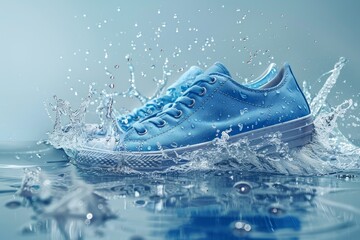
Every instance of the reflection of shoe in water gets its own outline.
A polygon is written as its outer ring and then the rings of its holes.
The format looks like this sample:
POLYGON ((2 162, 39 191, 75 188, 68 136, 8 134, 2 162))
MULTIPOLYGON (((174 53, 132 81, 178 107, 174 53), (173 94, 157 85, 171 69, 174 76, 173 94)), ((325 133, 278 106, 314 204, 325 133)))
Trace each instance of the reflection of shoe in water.
POLYGON ((167 168, 171 166, 189 161, 178 157, 190 151, 199 150, 208 150, 214 147, 213 140, 218 137, 219 132, 225 132, 229 135, 227 139, 229 143, 238 141, 245 138, 254 145, 262 141, 264 136, 274 133, 279 133, 283 142, 287 143, 290 148, 304 145, 311 140, 313 129, 312 119, 308 104, 295 79, 289 65, 285 64, 275 78, 256 89, 239 84, 231 79, 229 72, 222 64, 216 63, 203 74, 197 76, 194 83, 170 106, 156 115, 135 123, 132 128, 122 135, 122 140, 113 151, 99 151, 95 149, 81 149, 77 157, 77 163, 94 166, 117 166, 122 165, 141 170, 151 170, 167 168))

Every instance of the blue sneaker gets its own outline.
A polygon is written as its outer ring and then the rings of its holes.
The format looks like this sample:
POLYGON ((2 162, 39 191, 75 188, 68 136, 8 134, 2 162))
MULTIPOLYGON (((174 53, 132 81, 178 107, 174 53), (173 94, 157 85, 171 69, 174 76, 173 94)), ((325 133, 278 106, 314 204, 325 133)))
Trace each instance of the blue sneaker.
MULTIPOLYGON (((203 73, 202 69, 196 66, 192 66, 189 70, 182 74, 179 79, 167 88, 166 94, 150 101, 141 107, 135 109, 129 114, 121 116, 116 121, 118 132, 121 135, 129 130, 135 122, 140 121, 152 115, 159 113, 166 105, 170 105, 172 103, 186 90, 191 86, 197 76, 203 73)), ((113 149, 116 143, 116 139, 109 133, 104 128, 100 128, 98 124, 86 124, 85 133, 86 131, 88 139, 84 145, 88 148, 105 149, 109 150, 113 149)), ((271 63, 261 75, 245 86, 252 88, 259 88, 275 77, 277 71, 275 63, 271 63)))
POLYGON ((133 125, 133 129, 126 134, 123 139, 123 144, 119 150, 144 152, 158 150, 159 142, 162 149, 190 150, 188 148, 197 148, 212 141, 216 136, 216 130, 225 131, 231 129, 230 136, 232 140, 238 139, 246 133, 255 131, 266 133, 270 131, 269 127, 278 127, 277 131, 288 131, 295 125, 299 127, 307 126, 312 121, 308 104, 296 81, 288 64, 284 66, 275 78, 258 89, 254 89, 243 86, 231 79, 228 71, 221 63, 216 63, 203 74, 198 76, 195 83, 180 97, 176 100, 172 107, 151 118, 133 125))
POLYGON ((122 165, 141 170, 153 170, 166 168, 170 166, 183 163, 187 160, 177 158, 186 152, 202 149, 208 149, 213 147, 213 140, 217 138, 219 132, 227 132, 229 136, 228 143, 235 142, 245 138, 252 142, 257 143, 267 134, 280 132, 282 141, 287 143, 290 148, 304 145, 311 140, 313 129, 312 118, 308 104, 294 77, 289 65, 285 65, 271 81, 266 81, 257 89, 242 85, 232 80, 228 71, 221 63, 216 63, 204 73, 197 76, 194 83, 169 107, 157 114, 138 122, 134 123, 132 128, 122 135, 122 141, 111 151, 99 151, 95 149, 81 149, 76 158, 77 163, 91 166, 95 165, 112 167, 122 165))
MULTIPOLYGON (((116 122, 118 130, 122 133, 126 132, 131 128, 134 123, 159 112, 163 109, 164 106, 175 101, 194 81, 197 75, 204 73, 202 69, 196 66, 192 66, 189 70, 184 73, 177 81, 167 88, 165 95, 159 97, 148 102, 140 108, 136 108, 130 113, 119 117, 116 122)), ((253 88, 258 88, 265 84, 275 77, 276 73, 276 65, 272 62, 265 71, 261 75, 246 86, 253 88)), ((87 124, 85 131, 91 136, 97 136, 101 137, 106 135, 106 130, 99 128, 99 125, 95 124, 87 124)))

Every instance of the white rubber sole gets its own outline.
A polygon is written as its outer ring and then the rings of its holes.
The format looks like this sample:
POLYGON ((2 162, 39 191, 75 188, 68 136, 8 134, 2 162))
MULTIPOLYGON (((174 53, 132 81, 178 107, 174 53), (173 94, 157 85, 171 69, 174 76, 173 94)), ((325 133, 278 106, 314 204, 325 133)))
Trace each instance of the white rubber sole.
MULTIPOLYGON (((214 141, 210 141, 208 142, 182 147, 159 151, 139 152, 134 152, 116 151, 93 148, 86 147, 79 149, 73 157, 76 164, 84 167, 105 168, 116 168, 127 167, 135 170, 144 171, 148 171, 163 170, 169 167, 184 164, 192 160, 181 158, 181 155, 192 151, 201 150, 205 151, 214 147, 214 141)), ((227 141, 229 143, 233 143, 246 138, 251 146, 261 146, 261 150, 266 149, 265 136, 276 133, 280 133, 280 138, 281 142, 286 143, 289 149, 300 147, 310 142, 314 131, 313 117, 310 115, 296 119, 290 121, 251 131, 229 137, 227 141)), ((268 153, 275 150, 269 145, 268 153)))

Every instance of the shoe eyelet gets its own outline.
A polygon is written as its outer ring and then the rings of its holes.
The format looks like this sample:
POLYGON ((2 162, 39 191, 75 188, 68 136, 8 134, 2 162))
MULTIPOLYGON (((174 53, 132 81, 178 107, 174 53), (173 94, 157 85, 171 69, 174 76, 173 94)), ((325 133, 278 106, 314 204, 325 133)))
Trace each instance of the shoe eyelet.
POLYGON ((176 118, 180 118, 182 116, 183 112, 180 110, 178 110, 178 114, 174 116, 176 118))
POLYGON ((198 95, 200 96, 204 96, 206 93, 207 89, 204 87, 202 87, 202 92, 198 95))
POLYGON ((195 99, 191 99, 192 103, 191 101, 191 105, 190 103, 187 107, 192 108, 195 104, 196 100, 195 102, 195 99))
POLYGON ((148 132, 146 128, 144 131, 145 132, 140 132, 136 131, 138 135, 144 135, 148 132))
POLYGON ((217 81, 217 79, 215 76, 211 76, 211 81, 208 83, 213 84, 217 81))
POLYGON ((165 126, 166 125, 166 121, 164 120, 162 120, 162 123, 157 125, 155 125, 159 128, 161 128, 165 126))

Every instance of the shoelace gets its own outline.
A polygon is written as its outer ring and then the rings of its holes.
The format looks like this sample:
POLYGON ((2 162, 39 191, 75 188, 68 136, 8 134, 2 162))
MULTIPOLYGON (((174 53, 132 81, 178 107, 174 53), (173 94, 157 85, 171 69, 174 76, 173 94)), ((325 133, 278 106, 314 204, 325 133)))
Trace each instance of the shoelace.
POLYGON ((157 110, 161 110, 165 105, 173 101, 176 97, 174 93, 170 92, 170 94, 165 95, 156 99, 151 100, 142 107, 137 109, 130 113, 120 118, 119 121, 124 125, 129 125, 133 122, 138 121, 143 118, 152 114, 153 114, 153 112, 157 110))
MULTIPOLYGON (((164 110, 153 117, 148 119, 148 121, 156 126, 156 127, 161 128, 166 125, 166 121, 161 117, 164 115, 168 115, 172 117, 177 119, 181 117, 183 113, 180 109, 177 108, 178 105, 181 104, 191 109, 195 104, 195 99, 188 96, 191 93, 197 94, 199 96, 205 96, 207 89, 198 85, 202 82, 205 82, 209 84, 214 84, 217 80, 215 76, 204 75, 200 75, 197 79, 198 79, 188 90, 184 92, 182 96, 178 97, 174 103, 170 105, 163 109, 164 110)), ((147 130, 143 122, 138 122, 138 124, 133 126, 137 134, 142 135, 146 134, 147 130)))

